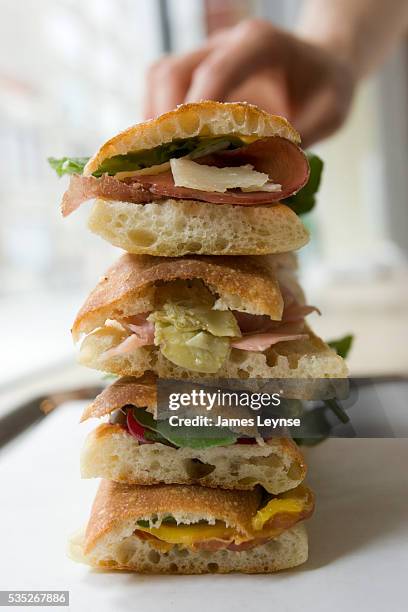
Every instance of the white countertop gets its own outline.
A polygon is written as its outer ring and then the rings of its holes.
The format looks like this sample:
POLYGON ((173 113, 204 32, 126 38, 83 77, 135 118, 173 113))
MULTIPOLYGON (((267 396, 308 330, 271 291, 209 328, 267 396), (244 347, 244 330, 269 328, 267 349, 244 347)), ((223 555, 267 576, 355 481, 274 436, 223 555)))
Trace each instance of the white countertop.
POLYGON ((317 612, 356 610, 375 612, 406 610, 406 572, 408 565, 408 440, 351 440, 333 439, 309 451, 309 481, 318 496, 315 516, 309 521, 310 557, 308 563, 298 569, 267 576, 215 575, 197 577, 141 576, 128 573, 103 573, 74 563, 65 556, 66 538, 86 520, 97 482, 79 480, 79 450, 86 433, 95 423, 78 424, 82 405, 77 402, 64 405, 4 449, 0 455, 0 473, 2 492, 0 535, 2 562, 0 589, 70 590, 70 609, 76 611, 95 609, 99 612, 118 612, 137 609, 146 612, 178 611, 267 610, 317 612))

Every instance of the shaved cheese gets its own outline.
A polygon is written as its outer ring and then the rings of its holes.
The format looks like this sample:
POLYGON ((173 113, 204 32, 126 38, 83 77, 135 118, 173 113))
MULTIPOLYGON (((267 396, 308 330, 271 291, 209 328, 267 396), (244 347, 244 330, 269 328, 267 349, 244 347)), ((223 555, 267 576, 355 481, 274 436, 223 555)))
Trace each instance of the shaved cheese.
POLYGON ((261 191, 274 193, 276 192, 280 192, 282 189, 282 185, 269 181, 266 183, 261 187, 253 188, 255 187, 247 188, 241 187, 241 191, 245 192, 261 191))
POLYGON ((252 165, 248 164, 236 167, 228 167, 220 168, 197 163, 189 159, 171 159, 170 164, 175 185, 203 191, 225 193, 227 189, 233 189, 240 188, 249 191, 260 191, 269 182, 269 175, 254 170, 252 165))

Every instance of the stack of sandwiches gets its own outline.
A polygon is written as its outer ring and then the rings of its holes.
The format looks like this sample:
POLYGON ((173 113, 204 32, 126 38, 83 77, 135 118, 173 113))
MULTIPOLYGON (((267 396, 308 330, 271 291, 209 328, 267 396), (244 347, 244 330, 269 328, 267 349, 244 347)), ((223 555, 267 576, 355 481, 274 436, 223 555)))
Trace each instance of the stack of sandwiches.
POLYGON ((298 447, 289 437, 262 438, 257 430, 224 430, 216 436, 193 438, 185 428, 176 429, 158 415, 157 379, 342 378, 348 374, 343 359, 310 330, 305 317, 317 309, 308 305, 296 277, 297 260, 293 252, 308 242, 308 234, 296 212, 302 193, 310 198, 311 185, 310 166, 295 130, 283 119, 246 104, 200 103, 183 105, 157 119, 137 125, 109 140, 91 159, 66 158, 50 161, 59 174, 73 175, 61 207, 66 216, 88 199, 95 199, 89 222, 90 229, 126 252, 104 275, 79 311, 73 326, 73 338, 80 344, 79 362, 118 377, 86 408, 82 418, 105 419, 87 438, 81 457, 82 477, 102 479, 86 530, 71 540, 71 556, 94 567, 154 573, 267 573, 299 565, 307 559, 308 547, 304 521, 313 513, 314 495, 304 483, 306 464, 298 447))

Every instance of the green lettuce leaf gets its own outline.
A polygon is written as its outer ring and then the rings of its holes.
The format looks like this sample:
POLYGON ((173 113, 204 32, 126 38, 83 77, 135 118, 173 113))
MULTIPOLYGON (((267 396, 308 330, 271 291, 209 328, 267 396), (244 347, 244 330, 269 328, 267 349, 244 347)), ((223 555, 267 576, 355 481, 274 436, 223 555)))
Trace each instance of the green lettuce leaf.
MULTIPOLYGON (((174 140, 151 149, 132 152, 122 155, 116 155, 105 160, 93 174, 96 178, 105 174, 114 175, 119 172, 139 170, 166 162, 173 158, 177 158, 189 155, 192 159, 225 149, 232 149, 242 146, 242 141, 237 137, 230 136, 226 137, 196 137, 174 140)), ((49 157, 48 162, 60 177, 67 174, 81 174, 89 158, 64 157, 60 159, 49 157)))
POLYGON ((344 336, 344 337, 329 341, 328 345, 336 351, 338 355, 342 357, 342 358, 346 358, 348 354, 351 349, 354 338, 353 334, 344 336))
POLYGON ((283 200, 297 215, 302 215, 312 210, 316 202, 316 197, 315 197, 320 185, 323 166, 323 161, 315 154, 309 152, 306 154, 308 159, 310 168, 310 175, 307 183, 298 193, 283 200))
POLYGON ((84 168, 90 157, 65 157, 58 159, 50 156, 47 160, 49 164, 55 171, 59 175, 57 176, 61 177, 66 174, 82 174, 84 168))
POLYGON ((145 431, 145 438, 152 441, 164 443, 170 443, 179 448, 186 447, 196 449, 203 449, 218 446, 225 446, 236 443, 237 435, 226 428, 217 427, 215 435, 208 437, 208 431, 207 427, 171 426, 167 420, 160 420, 156 421, 150 413, 143 409, 133 408, 133 416, 138 423, 150 431, 145 431))
POLYGON ((171 426, 167 420, 157 421, 157 430, 162 436, 176 446, 180 448, 186 447, 194 449, 204 449, 212 447, 232 445, 237 441, 237 436, 232 432, 226 428, 220 427, 216 427, 216 433, 212 436, 208 437, 208 428, 197 426, 171 426))
POLYGON ((167 162, 172 158, 179 158, 188 155, 192 158, 201 157, 217 150, 231 148, 235 148, 242 145, 241 139, 230 137, 216 137, 212 138, 206 137, 193 137, 191 138, 174 140, 151 149, 132 152, 122 155, 116 155, 105 160, 93 175, 98 177, 105 173, 110 175, 114 175, 118 172, 139 170, 167 162))

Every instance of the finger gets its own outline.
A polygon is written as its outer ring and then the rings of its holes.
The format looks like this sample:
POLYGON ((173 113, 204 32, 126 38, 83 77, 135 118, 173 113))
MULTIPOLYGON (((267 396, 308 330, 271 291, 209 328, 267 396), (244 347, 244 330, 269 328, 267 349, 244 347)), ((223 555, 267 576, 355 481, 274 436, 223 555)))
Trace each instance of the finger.
POLYGON ((351 103, 353 92, 352 88, 338 92, 336 88, 328 86, 324 88, 316 95, 311 97, 307 103, 302 109, 294 123, 302 138, 302 144, 305 148, 329 136, 339 129, 346 119, 351 103))
POLYGON ((190 87, 185 100, 190 101, 206 99, 226 100, 229 94, 255 72, 278 63, 280 55, 278 41, 278 35, 272 26, 250 22, 246 22, 230 32, 222 44, 215 45, 213 49, 199 65, 193 73, 190 87))
POLYGON ((195 51, 181 56, 171 56, 165 57, 160 60, 150 68, 146 76, 146 86, 144 100, 144 117, 151 118, 173 109, 179 104, 185 101, 186 94, 190 85, 192 72, 207 55, 210 51, 210 47, 207 45, 195 51))
POLYGON ((239 87, 235 89, 228 95, 227 100, 228 102, 244 101, 257 106, 263 109, 268 113, 282 115, 289 119, 291 112, 287 94, 287 90, 282 73, 277 70, 268 69, 260 72, 253 75, 242 83, 239 87))

